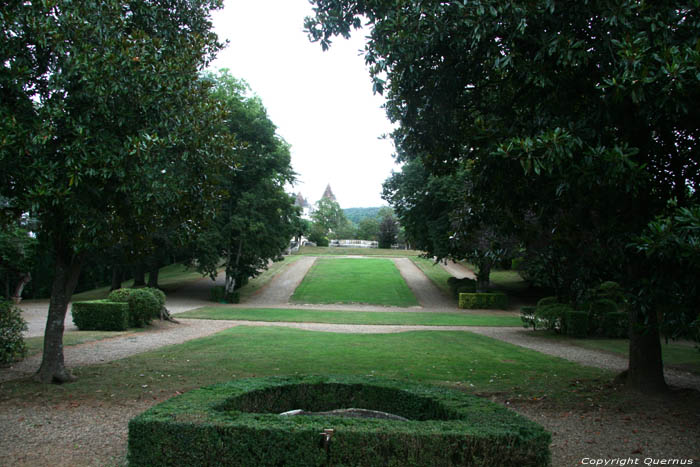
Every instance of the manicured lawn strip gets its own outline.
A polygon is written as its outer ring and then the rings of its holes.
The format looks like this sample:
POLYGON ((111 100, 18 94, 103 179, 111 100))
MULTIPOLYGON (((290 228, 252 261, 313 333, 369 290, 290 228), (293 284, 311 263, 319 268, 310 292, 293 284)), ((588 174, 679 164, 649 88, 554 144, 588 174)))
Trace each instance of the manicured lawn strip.
POLYGON ((410 258, 413 263, 447 296, 453 298, 449 287, 447 281, 452 275, 440 264, 435 264, 434 261, 426 258, 416 256, 410 258))
POLYGON ((287 256, 281 261, 273 262, 268 268, 255 278, 251 278, 247 284, 240 289, 240 295, 241 301, 244 301, 265 285, 277 274, 284 268, 300 259, 300 256, 287 256))
POLYGON ((2 398, 36 399, 47 403, 56 400, 101 400, 122 401, 168 397, 197 387, 242 377, 305 374, 329 374, 370 375, 422 382, 445 384, 480 393, 506 392, 514 397, 541 397, 566 399, 573 396, 574 382, 595 379, 609 380, 614 376, 611 372, 580 365, 472 333, 455 331, 428 331, 370 335, 328 333, 269 327, 250 327, 240 326, 210 336, 163 348, 105 364, 74 369, 80 379, 75 383, 60 385, 44 385, 27 380, 0 384, 2 398))
MULTIPOLYGON (((664 364, 680 367, 687 371, 700 375, 700 351, 694 346, 697 344, 687 341, 670 341, 666 343, 662 340, 661 344, 662 348, 662 356, 664 364)), ((592 338, 582 339, 571 338, 546 331, 532 331, 538 336, 544 339, 550 339, 557 340, 584 348, 605 351, 628 357, 629 347, 629 340, 625 339, 592 338)))
POLYGON ((407 257, 416 256, 422 254, 423 252, 415 250, 404 250, 369 248, 356 248, 318 247, 304 246, 297 252, 293 255, 326 256, 326 255, 333 256, 374 256, 397 257, 407 257))
POLYGON ((511 316, 480 314, 453 313, 409 312, 368 312, 346 311, 326 311, 287 309, 250 309, 219 307, 205 307, 179 314, 177 318, 190 318, 228 320, 237 320, 278 322, 306 322, 340 324, 395 325, 469 326, 519 326, 523 323, 517 315, 511 316))
POLYGON ((330 304, 335 303, 360 303, 404 307, 419 305, 417 300, 392 261, 388 259, 378 259, 318 258, 292 296, 290 301, 298 303, 330 304))
MULTIPOLYGON (((490 280, 491 286, 495 289, 500 290, 509 294, 522 294, 529 286, 528 282, 523 279, 517 271, 511 270, 493 269, 490 274, 490 280)), ((475 265, 464 262, 462 264, 473 271, 476 271, 475 265)))
MULTIPOLYGON (((180 287, 188 282, 202 278, 202 274, 193 269, 188 268, 180 264, 173 264, 160 269, 158 278, 159 286, 167 293, 180 287)), ((101 299, 107 298, 110 291, 108 286, 72 295, 72 301, 81 301, 101 299)), ((133 280, 129 280, 122 283, 122 287, 127 288, 133 286, 133 280)), ((145 280, 148 281, 148 273, 145 280)))

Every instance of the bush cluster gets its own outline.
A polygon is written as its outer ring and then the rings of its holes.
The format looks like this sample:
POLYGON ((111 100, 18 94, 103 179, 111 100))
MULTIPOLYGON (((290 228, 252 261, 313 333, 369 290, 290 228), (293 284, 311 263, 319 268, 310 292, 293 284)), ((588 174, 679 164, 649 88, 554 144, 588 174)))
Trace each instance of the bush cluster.
POLYGON ((160 317, 160 312, 165 302, 165 294, 160 290, 148 288, 141 288, 139 289, 118 289, 111 292, 108 297, 108 300, 113 302, 128 303, 129 311, 129 327, 143 327, 149 324, 152 320, 160 317))
POLYGON ((628 317, 624 309, 624 296, 618 284, 613 282, 605 282, 597 288, 589 291, 588 300, 580 305, 578 310, 574 310, 570 305, 559 303, 556 297, 546 297, 539 300, 536 307, 522 307, 521 314, 523 326, 527 328, 552 330, 574 337, 602 336, 611 337, 626 337, 628 333, 628 317))
POLYGON ((240 303, 240 293, 237 289, 232 293, 226 293, 224 286, 215 286, 210 289, 210 300, 219 303, 240 303))
POLYGON ((453 296, 457 299, 459 299, 459 293, 476 293, 476 280, 468 278, 460 278, 450 277, 447 281, 447 283, 453 296))
POLYGON ((21 310, 9 301, 0 301, 0 364, 8 364, 23 358, 26 354, 26 349, 24 340, 22 334, 27 328, 26 322, 21 315, 21 310))
POLYGON ((83 330, 118 331, 122 331, 128 328, 130 320, 129 305, 125 302, 119 302, 107 300, 92 300, 94 301, 73 302, 71 311, 74 323, 78 329, 83 330))
POLYGON ((129 422, 128 457, 130 466, 203 465, 258 466, 287 465, 335 465, 358 466, 415 465, 550 466, 550 435, 539 425, 501 406, 465 393, 441 387, 363 377, 320 377, 256 378, 243 379, 192 391, 155 406, 129 422), (371 418, 353 418, 320 414, 312 415, 280 416, 284 412, 297 409, 314 412, 322 412, 341 408, 361 408, 390 413, 404 417, 409 421, 371 418), (324 429, 334 429, 333 435, 327 442, 322 436, 324 429))
POLYGON ((502 293, 459 293, 459 308, 466 309, 506 309, 508 306, 508 298, 506 294, 502 293))

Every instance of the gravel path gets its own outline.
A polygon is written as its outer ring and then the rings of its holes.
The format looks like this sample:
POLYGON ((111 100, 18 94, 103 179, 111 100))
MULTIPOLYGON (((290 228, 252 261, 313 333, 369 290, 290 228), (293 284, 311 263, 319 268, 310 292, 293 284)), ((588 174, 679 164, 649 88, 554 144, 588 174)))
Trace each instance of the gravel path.
POLYGON ((303 279, 308 271, 316 260, 316 257, 302 257, 302 258, 285 267, 257 293, 250 298, 245 304, 256 305, 286 305, 294 291, 303 279))
POLYGON ((421 306, 425 308, 433 308, 442 309, 442 311, 451 311, 455 310, 455 306, 454 302, 444 295, 424 273, 408 258, 397 258, 392 260, 411 290, 412 290, 421 306))

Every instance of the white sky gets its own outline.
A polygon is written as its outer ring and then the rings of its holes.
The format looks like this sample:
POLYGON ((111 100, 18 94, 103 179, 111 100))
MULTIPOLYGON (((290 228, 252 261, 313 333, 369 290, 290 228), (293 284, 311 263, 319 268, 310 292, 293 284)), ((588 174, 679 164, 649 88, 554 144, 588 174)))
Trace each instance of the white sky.
POLYGON ((255 93, 261 97, 271 119, 278 126, 278 132, 291 146, 293 168, 298 175, 298 182, 293 188, 294 193, 301 192, 311 204, 318 200, 329 182, 341 208, 387 205, 380 197, 382 183, 397 167, 391 158, 394 148, 390 140, 377 139, 393 129, 382 108, 383 97, 373 95, 369 72, 359 51, 364 47, 364 34, 360 31, 355 33, 350 40, 335 39, 329 51, 323 52, 319 44, 310 42, 303 30, 304 17, 313 14, 308 0, 226 0, 224 9, 213 13, 214 29, 221 40, 229 39, 229 46, 220 53, 210 69, 228 68, 234 76, 245 79, 255 93))

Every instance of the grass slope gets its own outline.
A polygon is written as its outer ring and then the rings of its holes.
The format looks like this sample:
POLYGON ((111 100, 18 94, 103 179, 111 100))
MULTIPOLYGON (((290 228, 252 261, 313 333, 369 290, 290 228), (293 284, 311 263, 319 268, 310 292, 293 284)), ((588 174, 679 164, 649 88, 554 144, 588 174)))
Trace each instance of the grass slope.
POLYGON ((339 258, 333 259, 323 258, 316 261, 294 293, 291 298, 291 302, 328 304, 335 303, 360 303, 400 307, 417 306, 418 302, 393 262, 387 259, 343 259, 339 258))
POLYGON ((421 257, 411 257, 410 259, 447 297, 454 298, 451 293, 449 286, 447 282, 451 275, 441 264, 437 264, 432 260, 421 257))
POLYGON ((219 307, 206 307, 178 314, 178 317, 186 318, 280 322, 306 322, 340 324, 393 325, 422 325, 445 326, 521 326, 521 319, 517 316, 494 315, 484 314, 416 312, 367 312, 345 311, 326 311, 287 309, 250 309, 219 307))

